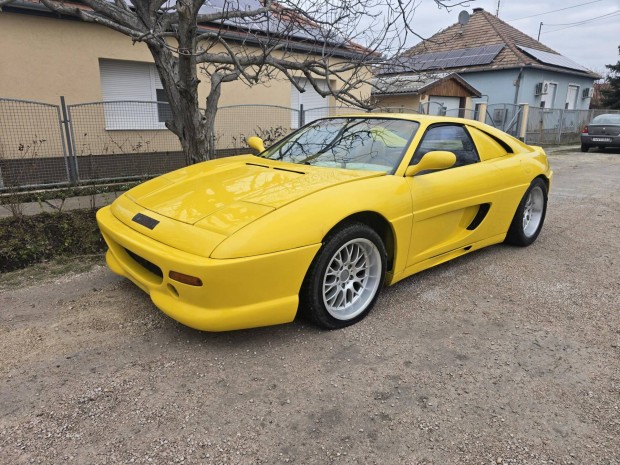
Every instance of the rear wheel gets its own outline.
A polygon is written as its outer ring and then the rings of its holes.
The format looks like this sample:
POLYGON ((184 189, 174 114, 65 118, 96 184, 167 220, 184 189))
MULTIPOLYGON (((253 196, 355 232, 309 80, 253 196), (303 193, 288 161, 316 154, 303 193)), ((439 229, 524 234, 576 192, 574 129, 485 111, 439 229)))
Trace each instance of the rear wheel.
POLYGON ((356 323, 365 317, 374 305, 382 288, 386 269, 386 251, 382 240, 374 230, 365 224, 352 223, 332 233, 326 238, 307 275, 301 295, 305 313, 320 326, 327 329, 337 329, 356 323))
POLYGON ((588 151, 590 147, 589 145, 582 143, 581 146, 581 152, 588 152, 588 151))
POLYGON ((534 179, 525 193, 517 209, 506 238, 506 242, 519 246, 527 246, 533 243, 538 236, 542 228, 546 214, 547 202, 547 187, 544 181, 539 178, 534 179))

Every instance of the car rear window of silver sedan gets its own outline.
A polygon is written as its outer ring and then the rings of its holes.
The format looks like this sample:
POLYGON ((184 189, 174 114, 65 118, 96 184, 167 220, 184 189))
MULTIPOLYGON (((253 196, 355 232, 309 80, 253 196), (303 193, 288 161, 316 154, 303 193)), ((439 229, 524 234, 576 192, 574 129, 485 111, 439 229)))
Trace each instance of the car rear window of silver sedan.
POLYGON ((590 124, 597 125, 602 125, 606 124, 611 125, 620 125, 620 114, 604 114, 596 117, 592 120, 590 124))

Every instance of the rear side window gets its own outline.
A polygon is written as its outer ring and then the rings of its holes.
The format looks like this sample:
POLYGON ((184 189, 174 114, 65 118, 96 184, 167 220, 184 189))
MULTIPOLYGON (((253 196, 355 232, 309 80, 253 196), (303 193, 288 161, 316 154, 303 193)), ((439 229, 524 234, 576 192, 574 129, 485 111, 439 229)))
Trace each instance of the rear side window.
POLYGON ((502 145, 494 138, 474 127, 468 127, 468 130, 472 137, 477 148, 479 156, 482 161, 488 160, 504 156, 513 151, 506 144, 502 145))
POLYGON ((423 155, 431 151, 448 151, 454 153, 456 157, 456 162, 453 168, 479 162, 480 160, 474 144, 470 136, 462 125, 435 125, 428 128, 415 152, 410 164, 414 165, 418 163, 423 155))

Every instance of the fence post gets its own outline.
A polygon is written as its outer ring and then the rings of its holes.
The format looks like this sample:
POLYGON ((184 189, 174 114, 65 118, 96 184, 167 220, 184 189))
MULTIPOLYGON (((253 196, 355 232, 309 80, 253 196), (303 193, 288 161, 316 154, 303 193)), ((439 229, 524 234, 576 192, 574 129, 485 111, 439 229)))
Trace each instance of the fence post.
POLYGON ((518 131, 518 137, 520 140, 525 142, 528 122, 529 116, 529 103, 522 103, 518 105, 521 107, 521 114, 518 131))
POLYGON ((564 122, 564 110, 560 108, 559 122, 558 126, 557 141, 557 145, 561 145, 561 138, 563 130, 564 122))
POLYGON ((74 147, 72 142, 71 133, 69 125, 70 122, 64 96, 60 96, 60 100, 62 113, 62 118, 61 122, 64 127, 68 158, 69 180, 72 184, 77 182, 77 162, 75 158, 74 147))
POLYGON ((298 113, 299 121, 299 125, 297 126, 301 127, 304 126, 305 122, 305 118, 304 105, 302 104, 300 104, 299 109, 299 115, 298 113))
POLYGON ((483 103, 479 103, 477 104, 478 110, 478 121, 484 123, 486 122, 486 118, 488 103, 484 102, 483 103))

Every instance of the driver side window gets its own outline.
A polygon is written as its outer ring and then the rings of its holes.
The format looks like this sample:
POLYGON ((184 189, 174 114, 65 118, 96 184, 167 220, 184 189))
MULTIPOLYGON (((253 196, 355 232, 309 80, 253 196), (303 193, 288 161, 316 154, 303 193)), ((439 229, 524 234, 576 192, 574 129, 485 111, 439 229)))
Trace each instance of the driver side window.
POLYGON ((410 165, 416 165, 427 152, 439 150, 453 152, 456 157, 456 162, 452 168, 475 163, 480 161, 476 148, 470 136, 463 126, 454 124, 442 124, 432 126, 428 128, 413 156, 410 165))

